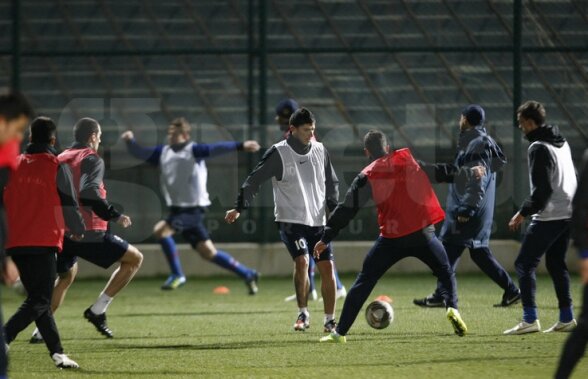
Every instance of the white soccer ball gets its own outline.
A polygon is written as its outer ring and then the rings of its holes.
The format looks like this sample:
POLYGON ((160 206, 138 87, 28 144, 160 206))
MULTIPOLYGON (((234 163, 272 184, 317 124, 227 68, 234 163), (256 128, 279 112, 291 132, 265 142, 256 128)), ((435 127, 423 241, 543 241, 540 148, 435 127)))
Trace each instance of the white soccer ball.
POLYGON ((389 326, 393 322, 394 318, 394 312, 392 306, 387 302, 376 300, 369 304, 366 309, 365 315, 368 325, 375 329, 383 329, 389 326))

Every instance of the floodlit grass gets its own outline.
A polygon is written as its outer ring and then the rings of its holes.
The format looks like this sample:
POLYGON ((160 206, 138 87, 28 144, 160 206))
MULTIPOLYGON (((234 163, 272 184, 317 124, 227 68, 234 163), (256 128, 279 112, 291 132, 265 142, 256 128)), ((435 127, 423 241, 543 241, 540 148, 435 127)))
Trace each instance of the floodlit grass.
MULTIPOLYGON (((77 281, 71 289, 65 303, 56 316, 65 350, 83 369, 75 371, 61 371, 54 368, 45 346, 27 344, 33 327, 26 329, 12 344, 10 352, 11 378, 117 378, 268 377, 427 378, 552 378, 566 334, 511 336, 502 336, 502 331, 515 325, 521 317, 520 304, 508 309, 492 308, 502 295, 501 290, 484 277, 459 275, 460 310, 470 332, 463 339, 454 335, 442 309, 421 309, 412 305, 412 298, 426 295, 434 286, 433 276, 388 274, 377 286, 370 298, 385 293, 394 299, 395 322, 388 328, 380 331, 369 329, 361 312, 347 338, 347 345, 326 345, 317 343, 322 334, 322 303, 311 302, 311 329, 305 333, 293 332, 291 327, 297 315, 295 303, 284 303, 283 298, 293 292, 290 280, 283 278, 262 278, 259 296, 249 297, 242 282, 229 278, 192 279, 181 289, 165 293, 158 288, 163 279, 136 280, 115 299, 108 312, 109 324, 116 337, 111 340, 104 339, 82 317, 82 313, 95 299, 104 285, 104 280, 77 281), (220 284, 231 288, 230 295, 212 295, 212 289, 220 284)), ((539 277, 538 298, 541 322, 544 330, 557 320, 558 311, 551 283, 547 277, 539 277)), ((13 313, 22 300, 18 295, 3 290, 3 307, 5 320, 13 313)), ((588 378, 588 358, 576 368, 575 378, 588 378)), ((579 299, 580 286, 574 277, 574 299, 579 299)), ((343 278, 348 290, 354 277, 348 276, 343 278)))

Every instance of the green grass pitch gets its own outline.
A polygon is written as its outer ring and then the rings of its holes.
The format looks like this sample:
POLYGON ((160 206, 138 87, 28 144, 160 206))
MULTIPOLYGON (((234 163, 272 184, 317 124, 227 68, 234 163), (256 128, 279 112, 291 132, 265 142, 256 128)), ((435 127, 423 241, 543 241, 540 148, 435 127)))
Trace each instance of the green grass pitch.
MULTIPOLYGON (((245 286, 239 280, 230 278, 191 279, 182 289, 165 293, 158 288, 163 279, 137 279, 115 299, 108 312, 109 324, 116 336, 111 340, 104 339, 82 317, 82 313, 95 299, 104 285, 104 280, 80 280, 73 285, 64 304, 56 316, 65 351, 83 367, 77 371, 60 371, 53 366, 45 346, 27 344, 33 327, 28 328, 12 343, 10 353, 10 378, 88 378, 299 377, 348 378, 368 377, 395 378, 552 378, 566 334, 511 336, 501 336, 502 331, 515 325, 521 317, 520 304, 506 310, 491 307, 501 296, 501 290, 485 277, 458 275, 461 313, 469 328, 469 334, 462 338, 455 336, 441 309, 421 309, 412 305, 412 297, 428 294, 435 284, 432 276, 388 274, 380 281, 370 298, 385 293, 393 298, 395 321, 389 328, 379 331, 368 328, 362 311, 350 332, 345 345, 327 345, 317 343, 322 334, 322 303, 311 302, 311 329, 304 333, 291 331, 297 310, 294 303, 284 303, 283 298, 293 292, 291 281, 285 278, 262 278, 259 295, 253 297, 247 296, 245 286), (213 295, 212 288, 224 284, 231 289, 230 295, 213 295)), ((558 312, 551 283, 547 277, 539 277, 538 298, 540 320, 544 329, 556 321, 558 312)), ((23 299, 11 291, 3 290, 4 318, 9 317, 23 299)), ((588 378, 588 358, 576 368, 575 378, 588 378)), ((579 301, 580 285, 575 277, 572 286, 575 301, 579 301)), ((344 276, 343 280, 349 289, 354 276, 344 276)), ((338 314, 342 306, 340 301, 337 306, 338 314)))

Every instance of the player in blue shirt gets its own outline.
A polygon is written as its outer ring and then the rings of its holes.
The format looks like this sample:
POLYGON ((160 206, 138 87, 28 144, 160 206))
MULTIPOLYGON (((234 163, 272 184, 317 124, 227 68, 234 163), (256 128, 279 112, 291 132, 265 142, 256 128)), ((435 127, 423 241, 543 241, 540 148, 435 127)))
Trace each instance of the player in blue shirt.
POLYGON ((256 141, 251 140, 243 142, 224 141, 211 144, 197 144, 190 139, 191 125, 183 118, 176 118, 168 128, 168 144, 151 147, 143 147, 137 144, 132 131, 126 131, 120 136, 126 143, 129 152, 134 156, 160 168, 161 189, 170 212, 167 218, 158 222, 154 227, 154 233, 162 247, 171 269, 171 274, 161 288, 165 290, 173 290, 183 285, 186 281, 173 235, 178 231, 203 258, 240 276, 245 282, 251 295, 257 294, 258 273, 242 264, 225 251, 216 249, 203 222, 206 208, 211 204, 207 190, 207 169, 204 160, 239 150, 256 153, 260 147, 256 141))

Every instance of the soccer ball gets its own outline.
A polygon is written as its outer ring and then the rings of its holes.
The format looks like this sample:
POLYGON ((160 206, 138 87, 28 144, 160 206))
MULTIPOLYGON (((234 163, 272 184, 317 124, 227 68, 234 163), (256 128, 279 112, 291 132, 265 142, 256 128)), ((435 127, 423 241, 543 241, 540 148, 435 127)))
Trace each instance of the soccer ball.
POLYGON ((368 325, 375 329, 384 329, 390 325, 394 318, 394 312, 392 306, 387 302, 376 300, 369 304, 366 309, 365 315, 368 325))

